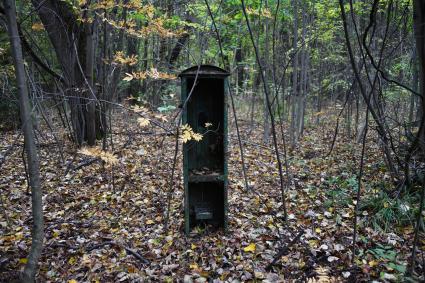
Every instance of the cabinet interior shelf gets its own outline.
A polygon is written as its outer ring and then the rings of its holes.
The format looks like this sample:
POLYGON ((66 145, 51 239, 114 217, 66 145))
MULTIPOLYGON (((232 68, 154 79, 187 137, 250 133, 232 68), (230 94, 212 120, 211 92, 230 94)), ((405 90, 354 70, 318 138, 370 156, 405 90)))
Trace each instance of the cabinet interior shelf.
POLYGON ((214 182, 223 182, 224 180, 224 176, 223 174, 213 173, 211 174, 197 175, 193 174, 189 174, 189 176, 188 181, 192 183, 214 182))

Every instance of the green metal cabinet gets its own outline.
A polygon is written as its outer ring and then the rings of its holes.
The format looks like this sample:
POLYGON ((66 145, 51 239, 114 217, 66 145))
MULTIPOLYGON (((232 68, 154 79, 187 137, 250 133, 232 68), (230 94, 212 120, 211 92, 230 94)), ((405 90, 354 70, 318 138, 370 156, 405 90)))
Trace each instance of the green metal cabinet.
POLYGON ((227 152, 228 138, 227 116, 228 72, 218 67, 209 65, 201 65, 185 69, 179 76, 181 80, 181 96, 183 108, 182 123, 190 125, 194 132, 204 134, 201 141, 189 141, 183 145, 183 159, 185 222, 185 231, 188 235, 193 227, 202 224, 207 224, 227 230, 227 217, 228 199, 227 195, 228 179, 228 156, 227 152), (210 127, 205 127, 206 122, 212 124, 210 127))

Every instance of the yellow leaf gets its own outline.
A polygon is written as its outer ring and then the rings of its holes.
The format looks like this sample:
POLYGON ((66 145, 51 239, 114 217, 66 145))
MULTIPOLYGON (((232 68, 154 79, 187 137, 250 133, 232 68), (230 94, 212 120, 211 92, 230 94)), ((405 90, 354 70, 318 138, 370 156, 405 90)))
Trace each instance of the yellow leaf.
POLYGON ((29 261, 28 260, 27 258, 21 258, 20 260, 19 258, 19 263, 24 264, 25 264, 29 261))
MULTIPOLYGON (((113 61, 118 64, 123 65, 127 65, 127 64, 131 66, 137 64, 138 58, 137 60, 137 55, 131 55, 127 57, 125 56, 123 51, 117 51, 114 56, 113 61)), ((126 74, 128 78, 133 77, 134 79, 134 74, 132 74, 126 73, 126 74)))
POLYGON ((261 11, 255 10, 251 8, 247 7, 246 10, 247 14, 250 15, 255 15, 264 17, 268 18, 272 18, 272 14, 271 13, 268 9, 264 8, 261 11))
POLYGON ((154 221, 149 219, 150 220, 148 220, 145 222, 147 225, 151 225, 155 223, 154 221))
POLYGON ((113 154, 108 152, 102 151, 100 155, 100 158, 105 162, 108 164, 113 165, 118 164, 119 162, 118 158, 116 158, 113 154))
POLYGON ((81 154, 89 156, 93 156, 93 153, 91 149, 86 147, 84 147, 79 150, 78 151, 79 154, 81 154))
POLYGON ((74 265, 76 262, 76 258, 75 257, 71 257, 68 261, 68 262, 70 265, 74 265))
POLYGON ((111 165, 120 163, 119 162, 119 161, 112 153, 104 151, 99 148, 95 147, 87 148, 89 147, 84 147, 77 152, 84 155, 85 155, 99 158, 106 162, 106 163, 111 165))
POLYGON ((202 140, 203 136, 201 134, 197 133, 193 133, 192 136, 192 137, 195 141, 199 141, 202 140))
POLYGON ((318 240, 316 240, 312 239, 314 240, 309 240, 309 242, 308 242, 311 247, 316 248, 318 245, 318 240))
POLYGON ((256 244, 254 243, 252 243, 250 244, 242 250, 244 250, 244 252, 255 252, 256 248, 256 244))
POLYGON ((321 233, 321 229, 320 228, 316 228, 315 231, 317 233, 321 233))
POLYGON ((191 136, 189 132, 183 132, 182 137, 181 135, 181 140, 182 138, 183 143, 187 143, 186 142, 191 140, 192 137, 191 136))
POLYGON ((191 264, 190 264, 189 268, 190 266, 190 269, 198 269, 198 265, 195 263, 191 264))
POLYGON ((193 250, 196 249, 197 246, 192 243, 191 246, 192 251, 193 250))
POLYGON ((259 196, 257 196, 253 199, 256 206, 259 206, 260 205, 261 201, 259 196))
POLYGON ((128 73, 126 73, 126 77, 123 78, 124 81, 129 81, 133 80, 134 76, 132 74, 128 73))
POLYGON ((187 124, 185 124, 181 126, 181 132, 182 130, 181 137, 180 137, 183 143, 185 143, 193 139, 193 140, 198 141, 202 140, 203 136, 199 133, 195 133, 191 127, 187 124))
POLYGON ((14 239, 15 241, 19 240, 23 238, 23 233, 21 232, 16 233, 14 235, 14 239))
POLYGON ((72 279, 67 282, 69 283, 78 283, 78 281, 74 279, 72 279))
POLYGON ((149 125, 150 123, 151 122, 147 119, 142 117, 139 117, 137 120, 140 127, 144 127, 149 125))
POLYGON ((32 30, 36 31, 40 31, 44 30, 44 27, 42 23, 40 22, 36 22, 38 23, 34 23, 31 28, 32 30))
POLYGON ((379 263, 378 261, 374 260, 370 261, 369 261, 368 265, 371 267, 377 266, 379 263))

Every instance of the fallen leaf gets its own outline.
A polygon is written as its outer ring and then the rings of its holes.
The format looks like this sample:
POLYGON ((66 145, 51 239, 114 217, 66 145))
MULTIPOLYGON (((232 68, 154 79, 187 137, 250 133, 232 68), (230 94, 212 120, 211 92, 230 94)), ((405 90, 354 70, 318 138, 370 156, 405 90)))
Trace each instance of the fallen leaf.
POLYGON ((189 268, 190 267, 192 269, 198 269, 198 265, 196 263, 190 264, 189 268))
POLYGON ((254 243, 252 243, 250 244, 243 249, 245 253, 246 252, 255 252, 256 248, 256 244, 254 243))
POLYGON ((19 263, 24 264, 25 264, 29 261, 28 260, 27 258, 21 258, 20 260, 19 258, 19 263))

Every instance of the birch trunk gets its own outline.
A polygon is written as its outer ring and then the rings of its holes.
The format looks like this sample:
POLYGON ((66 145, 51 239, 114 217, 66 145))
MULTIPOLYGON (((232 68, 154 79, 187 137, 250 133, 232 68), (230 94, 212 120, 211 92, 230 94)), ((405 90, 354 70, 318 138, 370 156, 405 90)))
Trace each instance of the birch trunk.
POLYGON ((24 135, 25 150, 27 157, 27 165, 29 177, 29 184, 31 188, 32 212, 33 219, 32 236, 32 242, 31 247, 24 270, 21 277, 21 282, 34 282, 37 271, 38 262, 41 255, 44 235, 43 225, 42 195, 39 168, 39 162, 37 150, 34 137, 34 132, 31 114, 31 110, 25 74, 24 63, 22 52, 22 48, 17 26, 15 1, 11 0, 3 0, 7 20, 9 37, 11 45, 16 77, 20 108, 20 115, 22 123, 22 128, 24 135))

